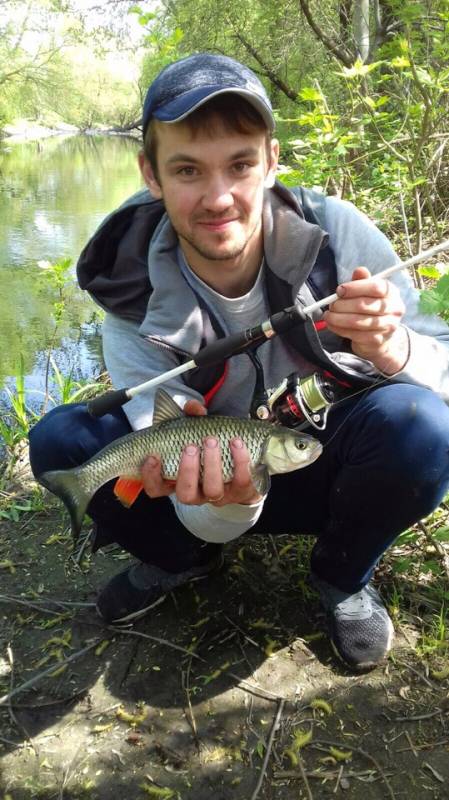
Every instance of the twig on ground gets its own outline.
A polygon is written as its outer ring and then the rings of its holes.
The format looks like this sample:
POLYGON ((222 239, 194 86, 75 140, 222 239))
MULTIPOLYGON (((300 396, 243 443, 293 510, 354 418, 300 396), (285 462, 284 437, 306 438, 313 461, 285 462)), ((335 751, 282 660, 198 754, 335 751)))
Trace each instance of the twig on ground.
POLYGON ((83 648, 57 664, 53 664, 24 683, 16 687, 6 695, 0 697, 0 706, 4 705, 9 702, 11 698, 17 694, 30 688, 52 673, 64 666, 79 658, 97 646, 101 641, 100 637, 87 646, 83 648))
POLYGON ((273 723, 268 740, 265 754, 260 773, 257 784, 251 796, 250 800, 256 800, 259 794, 264 779, 272 749, 275 734, 278 729, 284 706, 285 702, 282 698, 279 703, 278 708, 273 723))
POLYGON ((23 748, 27 746, 24 742, 14 742, 4 737, 0 736, 0 743, 2 743, 13 746, 16 748, 23 748))
POLYGON ((246 640, 258 649, 263 650, 260 644, 248 636, 244 630, 225 614, 223 614, 223 617, 238 631, 243 635, 246 640))
POLYGON ((56 698, 56 699, 33 704, 27 703, 17 703, 13 702, 12 705, 14 709, 32 709, 32 710, 44 708, 60 704, 67 704, 73 702, 77 700, 84 694, 88 691, 88 687, 84 687, 83 689, 77 691, 71 695, 65 698, 56 698))
POLYGON ((0 603, 15 603, 27 607, 32 608, 41 612, 46 613, 57 616, 61 613, 60 612, 50 609, 41 606, 34 602, 26 601, 10 596, 0 595, 0 603))
POLYGON ((344 768, 344 767, 343 763, 340 767, 337 777, 336 784, 333 790, 333 793, 336 794, 339 788, 344 768))
POLYGON ((94 713, 88 712, 88 714, 89 718, 93 718, 100 717, 115 710, 119 708, 123 704, 120 702, 107 707, 107 708, 99 711, 93 712, 94 713))
POLYGON ((424 682, 431 688, 434 689, 434 686, 428 678, 420 672, 415 668, 405 662, 400 661, 395 656, 394 662, 406 668, 415 674, 424 682))
POLYGON ((391 785, 384 771, 376 759, 366 751, 348 744, 348 743, 343 744, 340 742, 329 740, 318 739, 313 742, 310 742, 310 746, 322 744, 323 745, 331 746, 339 748, 349 746, 352 752, 356 752, 372 762, 379 774, 382 778, 388 790, 391 800, 397 800, 391 785))
POLYGON ((191 727, 196 748, 199 753, 200 748, 200 744, 199 739, 197 728, 190 697, 190 674, 192 662, 192 658, 190 658, 187 666, 186 673, 182 672, 183 680, 183 687, 186 693, 187 702, 188 706, 188 713, 187 717, 191 727))
POLYGON ((12 706, 11 700, 14 690, 14 658, 11 645, 7 645, 7 656, 10 667, 10 689, 8 705, 8 709, 11 720, 19 730, 21 730, 26 740, 31 746, 36 756, 38 756, 38 751, 29 733, 26 728, 17 718, 12 706))
POLYGON ((78 549, 73 551, 69 558, 72 560, 77 567, 80 567, 80 564, 85 551, 92 538, 92 531, 89 531, 79 546, 78 544, 78 549))
POLYGON ((415 758, 419 757, 417 751, 413 743, 409 733, 408 731, 405 731, 405 735, 410 746, 411 751, 412 751, 415 758))
MULTIPOLYGON (((255 695, 271 701, 278 702, 282 700, 284 702, 289 702, 290 698, 281 696, 271 692, 268 690, 250 683, 235 673, 228 670, 224 674, 238 681, 236 688, 249 692, 255 695)), ((296 697, 291 698, 291 702, 295 702, 296 697)))
POLYGON ((432 712, 425 714, 417 715, 406 717, 398 717, 394 718, 394 722, 402 722, 417 721, 429 719, 442 713, 442 709, 438 708, 432 712))
MULTIPOLYGON (((320 780, 332 780, 338 777, 339 770, 311 771, 309 770, 305 773, 308 778, 320 780)), ((273 779, 295 779, 299 780, 303 778, 301 772, 294 770, 281 770, 273 772, 273 779)), ((361 778, 373 775, 374 771, 373 769, 359 771, 351 770, 347 770, 345 774, 347 778, 361 778)))
POLYGON ((119 627, 107 626, 106 629, 112 631, 117 634, 139 636, 137 637, 145 638, 181 652, 193 658, 206 662, 206 660, 197 654, 188 649, 178 645, 168 640, 164 639, 137 631, 124 629, 119 627))
MULTIPOLYGON (((443 746, 447 746, 449 743, 449 739, 445 739, 435 742, 425 743, 417 745, 414 745, 414 748, 419 751, 420 750, 433 749, 437 747, 443 746)), ((395 751, 396 753, 407 752, 413 748, 408 747, 406 748, 402 748, 395 751)))
POLYGON ((313 800, 312 790, 310 786, 300 753, 297 753, 298 762, 298 766, 304 783, 309 800, 313 800))

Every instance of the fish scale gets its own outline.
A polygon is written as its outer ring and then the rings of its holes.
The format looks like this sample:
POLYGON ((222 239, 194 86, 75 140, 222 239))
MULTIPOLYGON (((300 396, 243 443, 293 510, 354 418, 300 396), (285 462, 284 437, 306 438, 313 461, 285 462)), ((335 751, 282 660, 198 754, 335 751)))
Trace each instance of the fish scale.
POLYGON ((110 444, 102 451, 104 458, 100 461, 96 456, 77 470, 80 476, 80 482, 84 489, 92 490, 92 485, 100 485, 118 475, 138 478, 143 463, 150 453, 157 453, 161 459, 163 476, 170 480, 174 480, 177 474, 182 453, 187 444, 202 445, 204 439, 209 436, 214 436, 219 441, 221 449, 223 478, 225 482, 231 480, 233 472, 233 462, 228 443, 235 437, 239 437, 245 442, 252 463, 257 464, 260 460, 265 442, 273 433, 273 427, 264 422, 216 416, 218 417, 206 417, 178 418, 153 427, 132 433, 110 444))

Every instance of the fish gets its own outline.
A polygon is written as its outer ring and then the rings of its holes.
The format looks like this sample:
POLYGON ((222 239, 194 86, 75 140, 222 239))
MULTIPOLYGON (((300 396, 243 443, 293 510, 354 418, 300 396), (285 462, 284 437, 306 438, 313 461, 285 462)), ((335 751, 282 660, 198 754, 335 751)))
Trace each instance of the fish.
POLYGON ((266 421, 224 416, 186 416, 174 400, 161 388, 156 393, 152 425, 125 435, 111 442, 82 465, 70 469, 46 471, 37 478, 41 484, 63 501, 70 515, 72 533, 76 542, 81 530, 84 516, 91 498, 99 488, 112 479, 119 478, 115 487, 116 495, 129 507, 142 487, 141 468, 149 454, 159 454, 162 473, 167 480, 176 480, 182 452, 186 445, 195 444, 201 447, 204 439, 209 436, 217 437, 221 447, 223 482, 231 481, 233 473, 233 462, 228 443, 235 437, 241 437, 250 454, 252 480, 261 494, 266 494, 269 487, 269 475, 289 472, 307 466, 316 460, 322 452, 322 444, 310 435, 266 421))

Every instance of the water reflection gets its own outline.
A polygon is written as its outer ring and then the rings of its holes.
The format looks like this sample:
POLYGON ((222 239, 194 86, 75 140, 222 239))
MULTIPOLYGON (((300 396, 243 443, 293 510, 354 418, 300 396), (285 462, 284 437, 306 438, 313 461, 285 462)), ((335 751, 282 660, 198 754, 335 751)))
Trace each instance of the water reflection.
MULTIPOLYGON (((16 371, 21 354, 24 360, 28 388, 34 392, 43 390, 46 352, 54 334, 54 303, 57 299, 55 291, 43 277, 37 265, 38 260, 57 261, 68 256, 75 262, 84 244, 105 215, 141 186, 136 161, 139 142, 118 137, 76 137, 54 137, 38 142, 31 142, 0 147, 0 336, 0 390, 16 371)), ((74 282, 66 298, 67 311, 57 335, 55 359, 61 371, 72 372, 74 378, 89 377, 98 369, 100 362, 97 321, 93 315, 95 306, 87 296, 78 290, 74 282)))

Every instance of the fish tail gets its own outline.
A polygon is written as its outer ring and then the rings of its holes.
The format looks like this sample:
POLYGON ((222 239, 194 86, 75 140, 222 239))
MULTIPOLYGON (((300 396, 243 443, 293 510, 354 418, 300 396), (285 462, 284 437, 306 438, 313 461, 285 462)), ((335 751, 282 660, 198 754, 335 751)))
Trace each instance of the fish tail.
POLYGON ((43 473, 39 478, 39 482, 63 501, 70 515, 72 535, 76 542, 81 529, 83 520, 91 495, 84 491, 80 485, 76 474, 77 468, 76 469, 48 471, 43 473))

